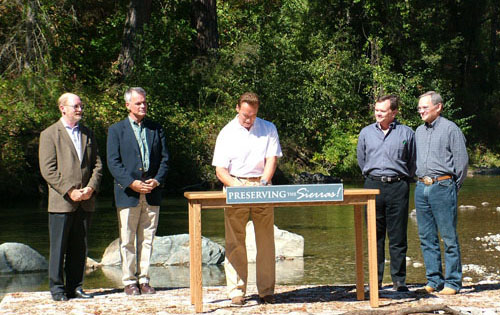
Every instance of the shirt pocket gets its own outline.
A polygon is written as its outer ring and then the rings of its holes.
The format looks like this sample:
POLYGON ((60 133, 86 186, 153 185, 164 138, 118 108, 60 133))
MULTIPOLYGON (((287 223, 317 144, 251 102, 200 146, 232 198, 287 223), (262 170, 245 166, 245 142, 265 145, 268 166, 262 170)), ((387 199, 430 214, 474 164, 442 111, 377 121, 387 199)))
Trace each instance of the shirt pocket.
POLYGON ((391 143, 390 148, 390 156, 403 160, 407 157, 408 153, 408 148, 407 141, 405 140, 399 140, 391 143))

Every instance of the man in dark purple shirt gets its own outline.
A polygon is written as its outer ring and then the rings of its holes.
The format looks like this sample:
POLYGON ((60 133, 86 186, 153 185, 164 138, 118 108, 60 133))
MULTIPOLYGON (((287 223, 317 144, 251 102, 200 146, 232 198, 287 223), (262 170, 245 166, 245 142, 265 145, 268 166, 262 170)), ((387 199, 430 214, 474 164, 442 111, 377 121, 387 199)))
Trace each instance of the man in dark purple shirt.
POLYGON ((409 187, 411 178, 415 175, 415 161, 416 153, 413 129, 399 123, 395 118, 398 112, 399 98, 393 94, 377 98, 374 111, 376 122, 362 129, 358 138, 357 153, 358 163, 365 178, 364 188, 380 189, 380 193, 376 198, 377 255, 378 259, 378 275, 379 287, 381 287, 383 279, 385 256, 385 239, 387 234, 389 239, 390 269, 394 290, 407 293, 406 277, 407 228, 408 220, 409 187))

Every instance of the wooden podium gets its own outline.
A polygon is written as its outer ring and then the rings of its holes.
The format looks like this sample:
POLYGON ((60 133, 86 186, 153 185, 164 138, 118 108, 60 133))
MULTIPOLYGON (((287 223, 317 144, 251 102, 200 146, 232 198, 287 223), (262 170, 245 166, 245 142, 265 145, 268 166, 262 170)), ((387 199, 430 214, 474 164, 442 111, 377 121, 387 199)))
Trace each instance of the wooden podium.
MULTIPOLYGON (((370 303, 371 307, 379 307, 377 262, 376 219, 375 198, 379 193, 379 189, 345 189, 343 201, 296 202, 282 203, 266 203, 265 206, 279 207, 341 205, 354 205, 354 221, 356 246, 355 250, 356 264, 356 291, 358 300, 364 300, 365 296, 364 291, 363 246, 362 210, 365 205, 367 210, 367 226, 370 303)), ((188 199, 189 217, 190 252, 190 281, 191 303, 195 305, 195 311, 198 313, 203 311, 202 288, 202 259, 201 236, 201 210, 206 209, 229 208, 238 206, 226 204, 226 196, 225 192, 219 191, 206 191, 204 192, 185 192, 184 196, 188 199)), ((245 204, 246 207, 257 206, 264 206, 260 203, 258 204, 245 204)))

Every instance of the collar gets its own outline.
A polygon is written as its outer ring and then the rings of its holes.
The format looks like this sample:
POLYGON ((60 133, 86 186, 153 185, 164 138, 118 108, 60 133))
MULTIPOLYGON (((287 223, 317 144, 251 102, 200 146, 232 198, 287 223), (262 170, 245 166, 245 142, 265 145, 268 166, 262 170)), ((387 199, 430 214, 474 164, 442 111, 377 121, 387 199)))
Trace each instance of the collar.
POLYGON ((426 122, 425 125, 427 129, 434 128, 436 127, 439 122, 441 118, 440 114, 433 122, 429 123, 426 122))
POLYGON ((79 131, 79 123, 76 123, 74 127, 72 127, 68 124, 67 123, 63 117, 60 118, 62 119, 60 119, 63 125, 66 129, 75 130, 79 131))
POLYGON ((139 123, 133 119, 129 116, 127 116, 127 117, 129 121, 132 125, 135 125, 140 127, 144 125, 145 119, 144 119, 139 123))
MULTIPOLYGON (((391 130, 395 128, 398 123, 396 119, 394 119, 392 123, 389 124, 389 128, 387 129, 391 130)), ((375 126, 376 128, 383 131, 379 123, 377 122, 376 121, 375 126)))
POLYGON ((238 113, 233 120, 233 121, 237 126, 240 129, 244 130, 248 132, 251 132, 257 129, 257 122, 259 118, 257 116, 256 118, 253 125, 249 128, 251 129, 247 129, 239 123, 238 117, 238 113))

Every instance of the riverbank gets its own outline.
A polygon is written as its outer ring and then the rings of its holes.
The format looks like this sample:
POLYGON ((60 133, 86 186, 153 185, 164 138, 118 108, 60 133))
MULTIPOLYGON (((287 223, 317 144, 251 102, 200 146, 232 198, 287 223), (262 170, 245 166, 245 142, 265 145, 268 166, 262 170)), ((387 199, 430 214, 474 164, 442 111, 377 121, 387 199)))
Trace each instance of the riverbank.
MULTIPOLYGON (((436 294, 421 294, 415 291, 422 285, 409 285, 410 292, 404 293, 395 292, 389 284, 380 291, 380 307, 375 309, 370 307, 367 293, 365 301, 356 301, 355 285, 322 285, 276 286, 276 304, 261 305, 257 303, 256 286, 249 286, 247 304, 242 307, 232 307, 225 293, 225 288, 221 286, 204 288, 204 312, 216 314, 374 314, 386 314, 405 309, 421 310, 428 309, 442 309, 447 308, 465 314, 500 314, 500 283, 466 283, 460 294, 453 296, 443 296, 436 294)), ((121 289, 101 289, 87 290, 95 295, 94 299, 84 300, 73 299, 68 302, 53 302, 49 292, 20 292, 7 294, 0 303, 0 314, 28 314, 32 315, 65 314, 79 315, 92 314, 194 314, 194 306, 190 305, 190 294, 188 288, 158 288, 157 294, 148 296, 144 295, 131 297, 125 295, 121 289)))

